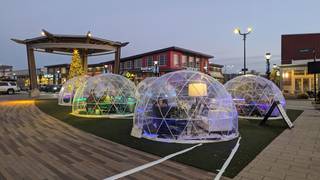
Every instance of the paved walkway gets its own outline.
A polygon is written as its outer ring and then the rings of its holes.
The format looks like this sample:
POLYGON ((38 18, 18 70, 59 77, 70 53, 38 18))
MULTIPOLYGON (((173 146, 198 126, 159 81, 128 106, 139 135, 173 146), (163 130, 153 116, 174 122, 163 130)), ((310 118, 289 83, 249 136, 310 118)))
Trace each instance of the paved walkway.
POLYGON ((241 171, 235 179, 242 180, 250 179, 251 180, 307 180, 320 180, 320 111, 315 109, 310 101, 298 101, 288 101, 288 108, 299 109, 305 110, 299 118, 294 122, 295 126, 292 130, 286 130, 280 135, 259 154, 251 163, 241 171))
MULTIPOLYGON (((54 118, 43 113, 35 106, 31 100, 17 101, 2 101, 0 103, 0 179, 83 179, 102 179, 119 173, 154 160, 159 159, 159 157, 129 148, 78 130, 54 118)), ((154 167, 142 171, 127 177, 124 179, 212 179, 214 174, 185 165, 170 161, 167 161, 154 167)))

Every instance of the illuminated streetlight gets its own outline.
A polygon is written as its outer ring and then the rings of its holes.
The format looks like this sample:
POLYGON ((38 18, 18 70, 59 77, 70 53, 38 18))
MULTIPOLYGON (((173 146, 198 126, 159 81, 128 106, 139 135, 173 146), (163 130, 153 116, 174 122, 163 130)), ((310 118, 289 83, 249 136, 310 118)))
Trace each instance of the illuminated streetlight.
POLYGON ((92 35, 90 31, 88 31, 87 34, 88 37, 92 37, 92 35))
POLYGON ((46 35, 44 31, 41 31, 41 35, 43 36, 47 36, 46 35))
POLYGON ((108 73, 108 65, 106 65, 108 64, 104 65, 104 69, 105 73, 108 73))
POLYGON ((267 79, 270 79, 270 63, 271 53, 267 53, 265 54, 266 62, 266 71, 267 79))
POLYGON ((158 61, 154 61, 154 70, 155 76, 159 76, 159 70, 158 61))
POLYGON ((244 46, 244 68, 242 70, 245 76, 247 70, 248 70, 246 67, 246 36, 250 33, 251 33, 253 29, 250 27, 249 28, 248 26, 247 31, 246 33, 242 33, 240 29, 241 28, 235 28, 233 32, 236 34, 238 34, 242 36, 243 36, 244 46))

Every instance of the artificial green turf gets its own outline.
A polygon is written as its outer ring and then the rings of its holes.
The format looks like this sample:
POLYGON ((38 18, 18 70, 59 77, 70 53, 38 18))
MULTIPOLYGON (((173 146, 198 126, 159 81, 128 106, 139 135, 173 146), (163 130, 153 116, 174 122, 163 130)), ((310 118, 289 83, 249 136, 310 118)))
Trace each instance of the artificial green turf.
MULTIPOLYGON (((70 115, 71 107, 66 107, 57 105, 57 100, 39 100, 35 103, 42 111, 73 126, 82 130, 110 140, 139 150, 160 156, 165 156, 191 146, 193 145, 157 142, 144 139, 140 139, 130 136, 132 124, 132 119, 113 119, 81 118, 70 115)), ((284 130, 286 129, 286 125, 283 120, 269 121, 266 126, 259 126, 257 120, 239 120, 239 129, 241 137, 240 147, 223 176, 231 177, 231 178, 235 176, 252 160, 276 137, 284 130)), ((229 155, 237 140, 233 140, 228 142, 213 143, 205 144, 193 150, 181 155, 175 157, 173 160, 196 167, 216 173, 221 167, 229 155)), ((303 111, 297 110, 287 110, 287 114, 293 122, 303 111)))

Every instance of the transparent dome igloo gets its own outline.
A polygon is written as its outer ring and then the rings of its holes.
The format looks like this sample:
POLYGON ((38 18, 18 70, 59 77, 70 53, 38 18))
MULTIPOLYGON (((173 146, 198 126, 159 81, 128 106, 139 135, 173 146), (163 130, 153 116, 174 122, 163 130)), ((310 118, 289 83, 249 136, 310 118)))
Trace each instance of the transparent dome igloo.
POLYGON ((73 98, 77 89, 83 84, 84 84, 89 77, 90 76, 79 76, 72 78, 65 82, 61 88, 60 93, 59 91, 58 104, 60 105, 67 106, 71 106, 72 104, 73 98))
MULTIPOLYGON (((225 87, 232 96, 234 101, 240 118, 255 119, 263 119, 268 110, 274 101, 279 101, 284 108, 286 103, 283 95, 279 88, 271 81, 259 76, 253 75, 242 75, 228 81, 225 85, 225 87)), ((278 110, 276 108, 271 115, 271 119, 276 119, 281 118, 278 110)))
POLYGON ((140 98, 140 94, 146 93, 145 92, 147 88, 157 77, 148 77, 146 78, 138 84, 136 89, 136 93, 135 93, 137 98, 139 99, 140 98))
POLYGON ((146 90, 142 95, 135 110, 134 120, 131 135, 139 138, 143 137, 152 140, 165 142, 186 143, 211 142, 231 140, 232 139, 238 137, 238 123, 237 112, 231 97, 225 89, 223 85, 213 78, 200 72, 183 70, 166 74, 156 79, 146 90))
POLYGON ((110 73, 106 73, 89 78, 83 85, 78 88, 74 97, 73 102, 72 114, 77 116, 88 117, 96 117, 119 118, 124 117, 133 116, 133 114, 136 102, 135 93, 135 86, 133 82, 123 76, 110 73))

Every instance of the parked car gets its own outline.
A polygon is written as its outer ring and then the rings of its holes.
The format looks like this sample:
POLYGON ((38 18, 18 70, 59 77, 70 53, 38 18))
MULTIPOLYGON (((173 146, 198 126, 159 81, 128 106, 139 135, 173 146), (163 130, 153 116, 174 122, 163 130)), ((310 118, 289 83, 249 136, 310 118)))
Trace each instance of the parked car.
POLYGON ((48 85, 44 87, 43 90, 43 91, 48 92, 50 92, 55 93, 60 91, 61 87, 61 85, 48 85))
POLYGON ((0 91, 1 93, 14 94, 15 92, 19 92, 20 90, 20 88, 18 88, 16 82, 12 82, 0 81, 0 91))

